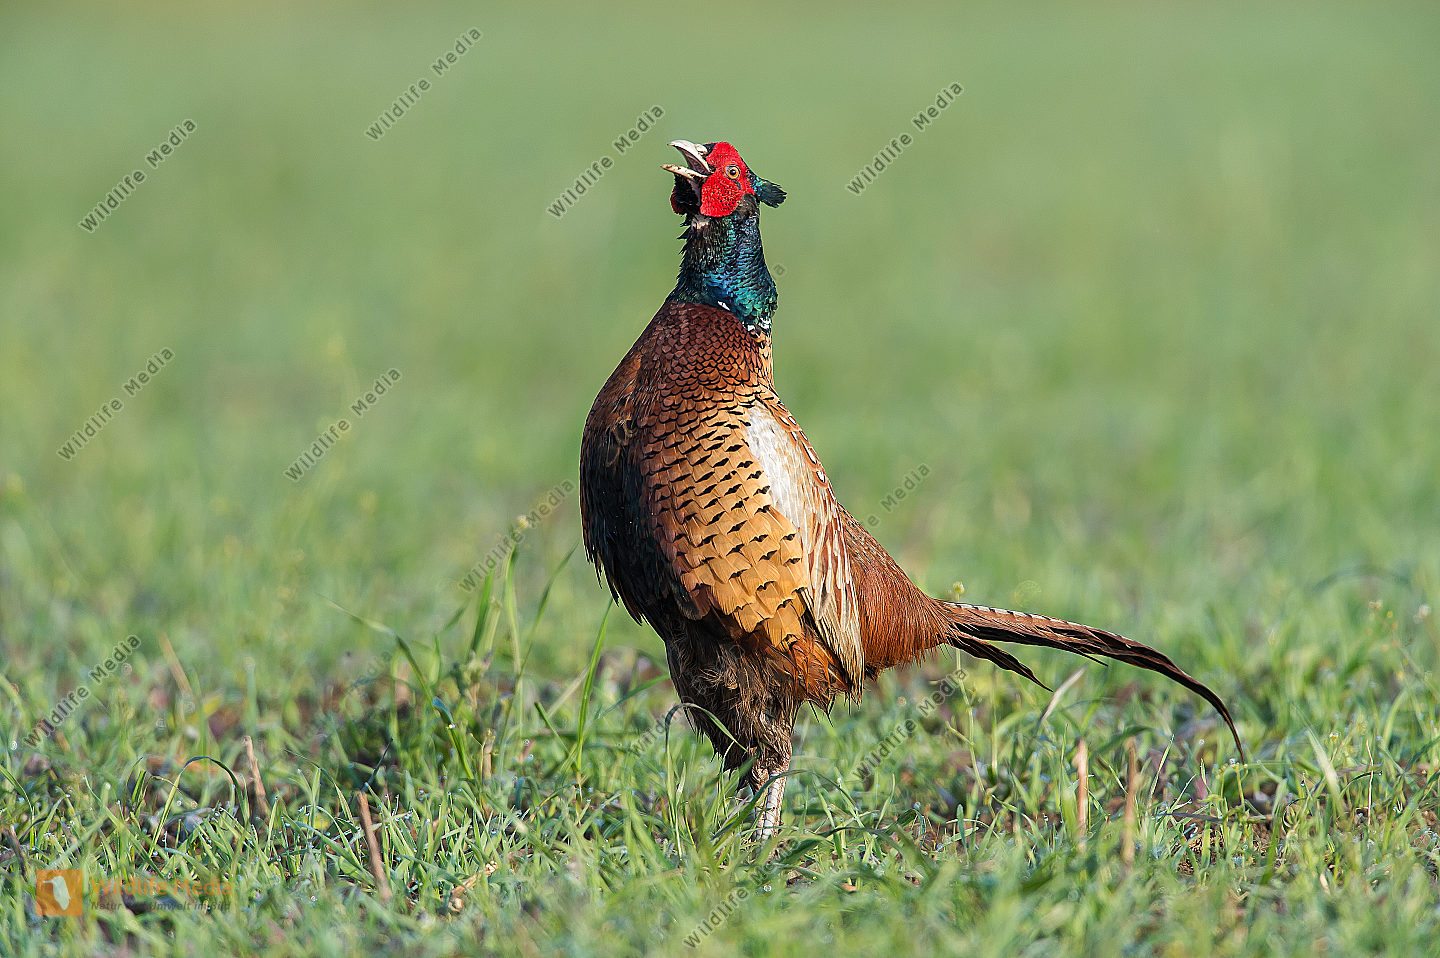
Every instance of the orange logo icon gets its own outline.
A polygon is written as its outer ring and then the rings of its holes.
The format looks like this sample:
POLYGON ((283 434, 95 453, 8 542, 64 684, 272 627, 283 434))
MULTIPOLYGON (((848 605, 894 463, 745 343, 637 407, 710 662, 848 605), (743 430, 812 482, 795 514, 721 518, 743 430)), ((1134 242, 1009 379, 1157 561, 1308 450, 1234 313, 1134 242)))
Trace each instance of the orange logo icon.
POLYGON ((80 916, 83 909, 83 893, 81 873, 79 869, 64 869, 58 870, 38 869, 35 896, 37 913, 42 916, 80 916))

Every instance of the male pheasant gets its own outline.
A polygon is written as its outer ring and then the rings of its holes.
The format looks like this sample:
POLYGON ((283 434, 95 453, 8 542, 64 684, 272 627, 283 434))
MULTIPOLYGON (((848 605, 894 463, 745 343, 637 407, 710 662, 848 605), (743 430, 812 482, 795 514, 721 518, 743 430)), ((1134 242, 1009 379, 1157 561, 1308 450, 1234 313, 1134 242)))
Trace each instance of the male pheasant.
POLYGON ((679 282, 601 390, 586 420, 580 460, 582 522, 587 553, 633 618, 651 623, 665 643, 671 677, 692 721, 709 739, 729 770, 748 766, 745 780, 760 796, 758 834, 769 838, 778 826, 794 718, 803 702, 827 709, 838 695, 859 698, 864 682, 946 643, 1038 682, 1028 668, 992 641, 1042 646, 1127 662, 1167 676, 1211 702, 1240 743, 1230 714, 1219 696, 1154 649, 1100 629, 1048 617, 933 599, 919 590, 875 539, 838 503, 821 462, 773 388, 770 331, 778 295, 764 258, 759 227, 759 205, 779 206, 785 191, 752 172, 730 144, 675 141, 685 165, 664 165, 674 176, 671 207, 686 219, 679 282))

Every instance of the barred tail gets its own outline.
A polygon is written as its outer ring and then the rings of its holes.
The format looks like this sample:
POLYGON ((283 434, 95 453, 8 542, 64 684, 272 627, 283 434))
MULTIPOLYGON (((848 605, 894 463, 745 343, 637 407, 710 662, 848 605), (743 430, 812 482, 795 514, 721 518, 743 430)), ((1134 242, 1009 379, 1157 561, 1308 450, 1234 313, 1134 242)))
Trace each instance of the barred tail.
POLYGON ((1243 758, 1244 748, 1227 707, 1216 693, 1181 669, 1166 655, 1154 649, 1116 634, 1076 623, 1027 613, 942 601, 941 606, 954 631, 947 639, 951 644, 971 654, 991 661, 1003 668, 1016 672, 1043 686, 1029 669, 1007 653, 988 644, 994 641, 1060 649, 1094 659, 1102 656, 1156 672, 1198 694, 1213 706, 1226 723, 1243 758))

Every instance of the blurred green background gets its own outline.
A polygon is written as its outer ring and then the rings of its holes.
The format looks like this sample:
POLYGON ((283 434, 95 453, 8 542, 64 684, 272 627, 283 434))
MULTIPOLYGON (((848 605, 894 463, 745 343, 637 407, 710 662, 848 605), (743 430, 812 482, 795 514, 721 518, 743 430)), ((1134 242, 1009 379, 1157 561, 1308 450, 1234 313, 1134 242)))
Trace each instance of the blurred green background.
MULTIPOLYGON (((668 207, 667 139, 729 140, 791 199, 763 219, 769 261, 784 267, 776 329, 776 381, 855 514, 881 513, 875 532, 925 587, 1096 622, 1160 644, 1228 693, 1297 595, 1334 572, 1372 566, 1393 570, 1422 592, 1440 587, 1440 375, 1440 58, 1440 13, 1432 4, 1160 4, 775 7, 771 4, 675 7, 282 4, 14 6, 0 15, 0 659, 26 702, 55 696, 125 634, 169 638, 187 669, 223 695, 242 686, 247 667, 273 696, 355 674, 390 645, 333 609, 327 599, 411 634, 432 634, 466 598, 456 582, 554 486, 575 477, 580 428, 593 395, 674 282, 679 223, 668 207), (861 197, 844 185, 949 82, 966 90, 861 197), (298 483, 282 471, 391 366, 403 379, 298 483), (545 209, 591 163, 609 154, 616 165, 558 222, 545 209), (150 176, 92 235, 76 223, 134 168, 150 176), (70 462, 55 449, 113 396, 126 408, 70 462), (363 131, 420 76, 434 85, 378 142, 363 131), (198 128, 157 171, 142 159, 186 118, 198 128), (120 386, 162 348, 176 358, 136 397, 120 386), (622 157, 611 143, 655 104, 665 117, 622 157), (472 26, 485 37, 440 78, 429 67, 472 26), (876 508, 919 465, 930 474, 893 512, 876 508)), ((530 667, 566 678, 582 665, 609 597, 577 554, 558 579, 530 667)), ((519 565, 529 595, 580 538, 574 496, 527 535, 519 565)), ((660 642, 628 621, 613 621, 610 642, 660 654, 660 642)), ((1039 656, 1043 677, 1061 678, 1073 663, 1039 656)), ((1408 651, 1433 666, 1434 646, 1408 651)))

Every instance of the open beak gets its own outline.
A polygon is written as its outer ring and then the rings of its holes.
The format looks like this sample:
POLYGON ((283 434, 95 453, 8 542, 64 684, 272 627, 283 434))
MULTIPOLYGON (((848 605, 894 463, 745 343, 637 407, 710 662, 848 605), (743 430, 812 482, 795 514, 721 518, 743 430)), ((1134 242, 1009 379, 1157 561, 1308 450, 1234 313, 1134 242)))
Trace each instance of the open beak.
POLYGON ((703 184, 713 171, 705 158, 708 151, 704 146, 685 140, 675 140, 668 144, 680 153, 686 165, 663 164, 662 168, 676 175, 677 183, 682 179, 688 182, 694 192, 697 203, 700 199, 703 184))

